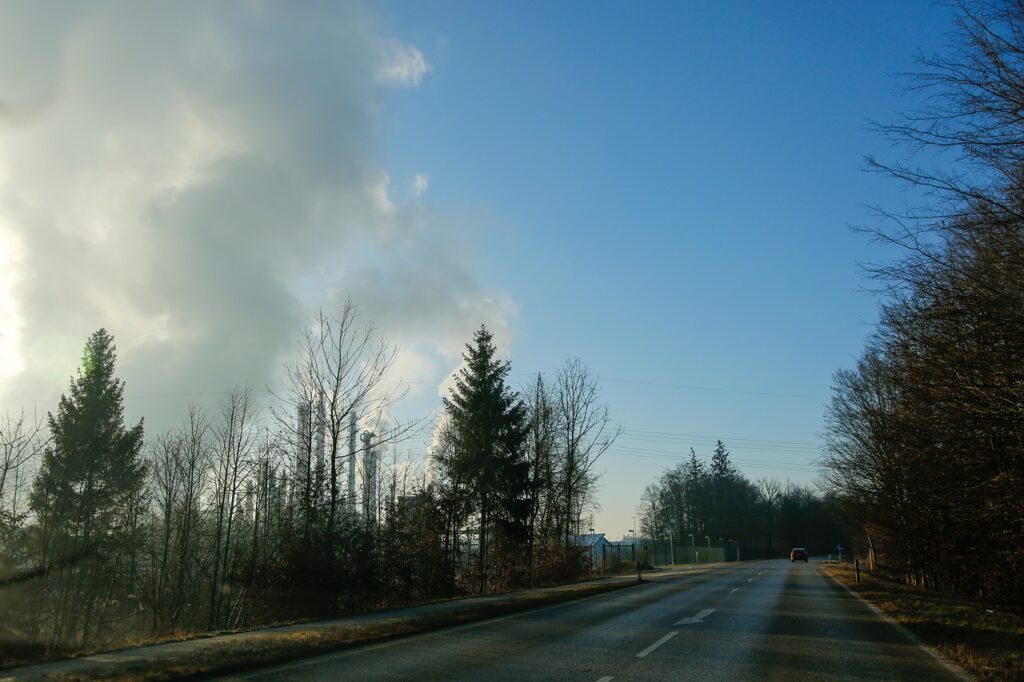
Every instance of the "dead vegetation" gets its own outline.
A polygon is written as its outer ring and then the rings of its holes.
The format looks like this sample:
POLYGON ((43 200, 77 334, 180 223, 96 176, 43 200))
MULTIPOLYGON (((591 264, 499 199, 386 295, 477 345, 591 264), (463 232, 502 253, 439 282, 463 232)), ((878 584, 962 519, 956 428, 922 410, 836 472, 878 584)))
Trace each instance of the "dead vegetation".
POLYGON ((899 622, 923 641, 980 679, 987 680, 1024 680, 1024 612, 1018 608, 974 601, 962 596, 915 588, 878 572, 871 574, 862 570, 860 583, 855 582, 853 570, 849 564, 825 566, 825 570, 899 622))

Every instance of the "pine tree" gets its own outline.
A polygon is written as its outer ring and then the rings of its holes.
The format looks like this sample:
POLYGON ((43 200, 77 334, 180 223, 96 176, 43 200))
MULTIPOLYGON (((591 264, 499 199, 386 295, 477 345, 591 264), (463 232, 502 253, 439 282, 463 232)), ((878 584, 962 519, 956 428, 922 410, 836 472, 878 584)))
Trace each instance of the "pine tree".
POLYGON ((734 502, 733 497, 733 484, 737 473, 729 458, 729 453, 722 442, 718 439, 713 453, 711 463, 711 472, 714 500, 714 527, 710 529, 712 535, 728 535, 732 520, 734 502))
POLYGON ((725 481, 736 475, 736 471, 729 458, 729 453, 721 440, 717 440, 715 449, 712 456, 711 465, 711 472, 713 477, 717 480, 725 481))
POLYGON ((40 560, 53 578, 51 591, 51 643, 73 643, 99 640, 118 608, 129 600, 134 579, 135 553, 139 537, 139 521, 146 468, 140 454, 143 438, 143 423, 126 429, 123 416, 123 382, 115 377, 115 348, 112 336, 102 329, 91 335, 83 353, 82 366, 70 383, 69 392, 61 397, 56 415, 47 414, 52 440, 45 452, 29 503, 38 520, 40 533, 40 560))
POLYGON ((468 480, 479 523, 478 569, 479 589, 482 593, 488 584, 490 540, 493 534, 498 549, 506 557, 516 557, 525 549, 529 528, 529 463, 524 456, 524 445, 528 431, 527 409, 517 395, 504 383, 511 367, 508 362, 497 359, 491 333, 482 325, 463 356, 465 364, 456 377, 450 396, 444 400, 455 452, 445 465, 449 470, 445 476, 468 480))
POLYGON ((706 484, 707 476, 704 463, 698 459, 695 451, 691 446, 690 451, 690 457, 686 470, 685 480, 688 511, 688 527, 693 535, 700 535, 706 528, 707 498, 706 484))

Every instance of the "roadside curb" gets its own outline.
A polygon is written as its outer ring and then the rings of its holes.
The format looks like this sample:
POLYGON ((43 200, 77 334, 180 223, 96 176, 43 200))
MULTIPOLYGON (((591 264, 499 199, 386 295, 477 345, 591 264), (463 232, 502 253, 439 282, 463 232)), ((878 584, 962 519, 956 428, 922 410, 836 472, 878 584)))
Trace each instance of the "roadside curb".
POLYGON ((925 643, 916 635, 873 603, 855 591, 823 568, 823 563, 818 563, 818 570, 824 574, 832 581, 844 589, 863 603, 875 614, 898 630, 909 640, 922 649, 950 672, 965 682, 972 682, 976 679, 960 666, 939 651, 925 643))
POLYGON ((34 679, 85 680, 98 679, 120 679, 145 680, 199 678, 240 673, 306 658, 389 641, 580 601, 611 592, 648 583, 627 579, 594 584, 579 583, 558 588, 540 588, 545 594, 529 591, 442 602, 434 613, 415 614, 415 607, 398 610, 401 615, 383 611, 373 615, 390 631, 360 636, 352 619, 341 619, 267 628, 100 653, 0 670, 0 682, 34 679), (309 634, 311 641, 287 641, 288 635, 309 634), (346 633, 346 625, 354 631, 346 633))

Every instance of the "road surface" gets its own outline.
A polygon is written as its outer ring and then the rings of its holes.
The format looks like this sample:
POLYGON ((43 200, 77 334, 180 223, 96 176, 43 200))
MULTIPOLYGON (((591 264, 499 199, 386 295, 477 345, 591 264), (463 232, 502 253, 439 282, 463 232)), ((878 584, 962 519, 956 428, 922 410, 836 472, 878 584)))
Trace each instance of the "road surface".
POLYGON ((736 564, 700 575, 667 579, 566 604, 322 656, 236 676, 230 679, 269 680, 546 680, 593 682, 636 680, 781 680, 894 679, 939 681, 961 679, 855 597, 831 581, 816 565, 779 560, 736 564))

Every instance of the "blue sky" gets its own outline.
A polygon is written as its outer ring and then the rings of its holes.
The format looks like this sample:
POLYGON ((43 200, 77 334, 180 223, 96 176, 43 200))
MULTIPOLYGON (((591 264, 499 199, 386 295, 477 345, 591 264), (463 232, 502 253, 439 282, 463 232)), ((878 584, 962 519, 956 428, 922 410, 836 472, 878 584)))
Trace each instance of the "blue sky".
MULTIPOLYGON (((227 387, 252 385, 266 409, 295 353, 295 337, 321 307, 331 310, 347 296, 401 348, 392 375, 412 384, 398 416, 421 416, 439 410, 438 384, 458 363, 458 348, 483 321, 494 328, 518 386, 577 357, 601 377, 602 395, 623 435, 598 466, 604 472, 595 527, 618 537, 628 529, 644 488, 692 446, 705 458, 721 437, 745 473, 811 483, 832 373, 853 364, 877 316, 857 263, 888 258, 848 226, 874 222, 866 204, 897 210, 920 200, 891 181, 862 171, 865 155, 904 159, 867 126, 917 106, 894 75, 914 67, 914 54, 941 51, 952 26, 951 9, 933 3, 386 2, 154 5, 111 3, 0 3, 0 80, 4 85, 0 146, 0 404, 15 410, 51 410, 78 363, 83 339, 102 325, 116 338, 129 420, 144 417, 151 437, 179 425, 191 401, 215 414, 227 387)), ((403 446, 403 453, 423 464, 429 435, 403 446)))
POLYGON ((623 437, 605 459, 598 528, 616 536, 626 531, 643 488, 691 444, 706 458, 711 438, 722 437, 746 474, 809 482, 832 372, 853 363, 876 317, 876 305, 857 264, 887 257, 848 226, 874 222, 866 204, 898 209, 914 201, 896 183, 862 171, 865 154, 898 159, 901 153, 868 129, 868 120, 886 121, 916 105, 894 74, 912 69, 915 53, 940 51, 952 26, 949 8, 926 3, 535 3, 391 2, 387 14, 397 35, 420 46, 431 68, 419 89, 400 92, 386 101, 381 133, 393 177, 404 182, 418 172, 430 173, 429 203, 440 212, 473 224, 482 249, 486 282, 517 303, 510 356, 514 374, 554 370, 566 357, 579 357, 605 380, 601 387, 614 421, 626 429, 685 435, 655 442, 623 437), (611 379, 802 396, 798 397, 654 386, 611 379), (765 441, 807 444, 794 448, 765 441))

